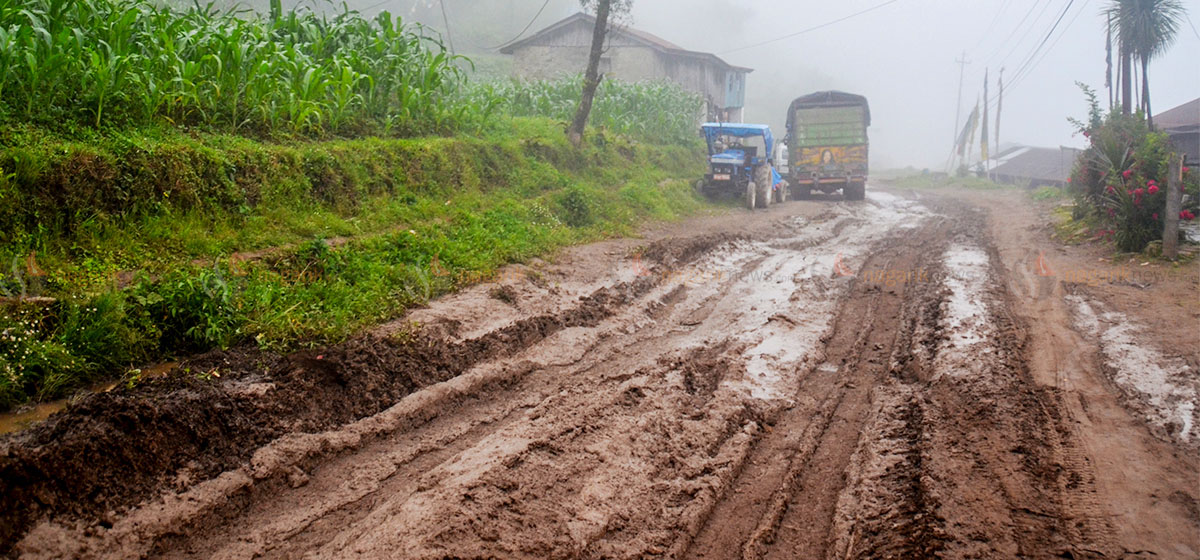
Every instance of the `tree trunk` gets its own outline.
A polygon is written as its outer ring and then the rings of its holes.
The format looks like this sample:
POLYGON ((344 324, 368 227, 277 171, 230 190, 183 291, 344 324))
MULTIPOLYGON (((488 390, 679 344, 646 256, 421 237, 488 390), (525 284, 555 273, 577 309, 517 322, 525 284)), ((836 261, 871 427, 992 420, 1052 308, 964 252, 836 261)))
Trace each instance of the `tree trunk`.
POLYGON ((1121 65, 1121 92, 1122 112, 1125 116, 1132 114, 1132 56, 1125 45, 1121 45, 1120 49, 1121 65))
POLYGON ((1179 225, 1182 202, 1182 192, 1180 188, 1182 184, 1182 164, 1183 156, 1179 154, 1171 154, 1168 169, 1166 200, 1162 246, 1163 257, 1174 260, 1178 254, 1179 225))
POLYGON ((1149 57, 1143 54, 1142 59, 1142 100, 1147 120, 1148 126, 1150 130, 1154 129, 1150 98, 1148 75, 1148 67, 1149 57))
POLYGON ((581 99, 576 113, 567 134, 570 142, 577 148, 581 145, 584 131, 592 106, 595 94, 602 77, 599 73, 599 65, 608 24, 612 0, 598 0, 597 7, 596 23, 594 28, 588 64, 585 75, 581 99))

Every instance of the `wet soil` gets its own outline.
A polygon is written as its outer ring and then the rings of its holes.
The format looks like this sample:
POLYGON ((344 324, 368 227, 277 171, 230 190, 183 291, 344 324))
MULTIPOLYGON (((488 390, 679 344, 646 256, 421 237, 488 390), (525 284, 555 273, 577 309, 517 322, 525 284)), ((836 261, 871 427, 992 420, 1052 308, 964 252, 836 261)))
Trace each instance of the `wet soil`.
MULTIPOLYGON (((1196 347, 1162 346, 1149 355, 1113 351, 1117 324, 1163 325, 1098 286, 1081 286, 1036 274, 1030 254, 1057 248, 1037 226, 1040 211, 1023 200, 952 192, 933 194, 871 191, 865 202, 804 201, 664 226, 636 238, 597 243, 511 269, 496 283, 472 287, 336 347, 283 356, 242 349, 200 356, 159 380, 86 397, 43 423, 0 440, 0 553, 31 558, 928 558, 1200 557, 1199 455, 1188 424, 1196 394, 1196 347)), ((1167 284, 1156 301, 1186 301, 1187 283, 1167 284)))

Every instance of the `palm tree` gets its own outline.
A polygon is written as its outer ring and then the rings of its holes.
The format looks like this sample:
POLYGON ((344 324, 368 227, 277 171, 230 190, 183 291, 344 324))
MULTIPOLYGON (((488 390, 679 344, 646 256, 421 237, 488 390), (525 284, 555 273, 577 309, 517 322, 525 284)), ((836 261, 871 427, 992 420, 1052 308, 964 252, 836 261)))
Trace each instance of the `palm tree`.
POLYGON ((1166 51, 1173 43, 1185 14, 1181 0, 1112 0, 1106 12, 1115 29, 1122 59, 1122 100, 1124 113, 1129 114, 1131 106, 1130 102, 1132 73, 1128 61, 1135 58, 1141 65, 1142 88, 1142 105, 1149 123, 1153 128, 1148 77, 1148 65, 1150 60, 1166 51))

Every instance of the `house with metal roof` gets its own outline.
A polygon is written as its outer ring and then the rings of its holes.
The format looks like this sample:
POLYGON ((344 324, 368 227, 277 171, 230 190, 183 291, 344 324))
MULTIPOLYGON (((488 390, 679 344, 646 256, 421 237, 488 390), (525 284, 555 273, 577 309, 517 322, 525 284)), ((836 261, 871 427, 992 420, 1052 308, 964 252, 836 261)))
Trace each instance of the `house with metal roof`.
MULTIPOLYGON (((746 78, 753 69, 731 65, 714 54, 688 50, 652 34, 625 26, 610 29, 599 69, 607 78, 628 81, 670 81, 701 95, 705 99, 707 119, 741 123, 745 98, 746 78)), ((516 77, 527 79, 543 79, 583 73, 587 64, 595 21, 592 15, 577 13, 549 26, 526 38, 503 47, 499 52, 513 56, 513 72, 516 77)))
POLYGON ((1154 124, 1157 129, 1166 133, 1169 137, 1174 148, 1185 155, 1185 161, 1191 164, 1200 165, 1200 98, 1191 101, 1163 112, 1154 117, 1154 124))

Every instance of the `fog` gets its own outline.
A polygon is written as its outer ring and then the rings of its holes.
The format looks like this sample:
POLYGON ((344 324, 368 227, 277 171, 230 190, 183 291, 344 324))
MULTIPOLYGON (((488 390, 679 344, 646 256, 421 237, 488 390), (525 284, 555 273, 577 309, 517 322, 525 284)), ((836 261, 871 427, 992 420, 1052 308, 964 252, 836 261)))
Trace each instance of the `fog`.
MULTIPOLYGON (((967 54, 961 109, 963 120, 982 95, 985 68, 990 70, 990 94, 995 98, 997 73, 1004 67, 1006 82, 1023 75, 1005 88, 1001 125, 1001 142, 1045 146, 1083 146, 1066 117, 1085 118, 1088 105, 1076 82, 1088 84, 1107 104, 1104 19, 1100 14, 1109 0, 898 0, 872 11, 808 33, 754 47, 745 47, 791 34, 879 6, 884 0, 635 0, 625 23, 690 49, 715 53, 731 64, 754 68, 747 85, 746 121, 767 123, 782 131, 787 105, 794 97, 817 90, 838 89, 866 95, 872 105, 872 165, 877 168, 912 166, 939 169, 945 166, 955 134, 955 109, 961 69, 956 60, 967 54), (1036 56, 1030 57, 1068 6, 1060 24, 1036 56)), ((477 55, 482 70, 503 73, 507 67, 491 48, 515 37, 532 21, 526 36, 580 9, 576 0, 550 0, 535 20, 543 0, 445 0, 445 18, 437 0, 348 1, 349 6, 369 14, 386 9, 444 32, 446 21, 458 52, 477 55)), ((1192 24, 1200 14, 1189 13, 1173 46, 1150 66, 1152 108, 1157 113, 1200 96, 1200 40, 1192 24)), ((1197 12, 1200 2, 1184 2, 1190 12, 1197 12)))

